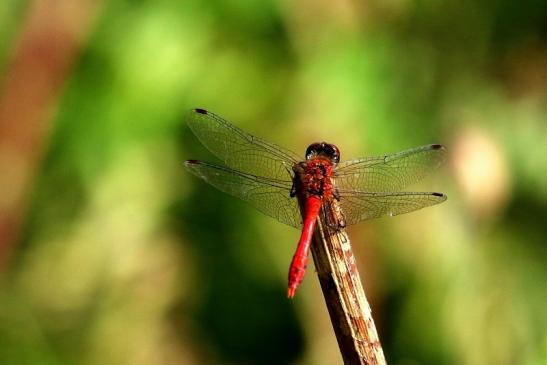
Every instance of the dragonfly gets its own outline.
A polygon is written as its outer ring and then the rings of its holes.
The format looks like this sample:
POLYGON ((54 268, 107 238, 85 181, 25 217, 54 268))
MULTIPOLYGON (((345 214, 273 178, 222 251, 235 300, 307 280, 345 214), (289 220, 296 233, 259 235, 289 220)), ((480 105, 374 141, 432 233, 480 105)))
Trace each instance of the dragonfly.
POLYGON ((288 297, 293 298, 305 275, 311 242, 318 219, 323 218, 330 228, 339 229, 369 219, 406 213, 444 202, 447 198, 446 194, 435 192, 408 192, 400 190, 417 181, 443 163, 447 152, 441 144, 430 144, 396 153, 374 157, 358 158, 340 162, 340 151, 335 145, 325 142, 312 143, 307 148, 303 158, 289 150, 247 133, 219 116, 204 109, 192 109, 187 116, 187 124, 202 144, 224 164, 216 164, 195 160, 185 160, 185 165, 189 171, 218 189, 248 203, 259 211, 301 231, 300 238, 289 269, 288 280, 288 297), (334 201, 339 208, 334 210, 334 201))

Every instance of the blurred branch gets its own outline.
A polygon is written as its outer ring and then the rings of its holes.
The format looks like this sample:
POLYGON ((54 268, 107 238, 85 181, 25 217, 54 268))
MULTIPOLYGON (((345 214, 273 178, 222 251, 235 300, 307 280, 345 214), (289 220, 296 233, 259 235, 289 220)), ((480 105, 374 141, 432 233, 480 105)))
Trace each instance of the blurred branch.
POLYGON ((13 49, 0 85, 0 188, 2 192, 0 202, 0 267, 6 264, 19 235, 20 226, 28 203, 27 199, 37 167, 40 162, 49 130, 56 101, 74 60, 90 27, 91 21, 100 0, 44 0, 31 2, 17 38, 13 43, 13 49))
POLYGON ((342 356, 345 364, 385 365, 386 363, 383 352, 372 316, 371 309, 364 292, 356 265, 349 238, 345 230, 331 228, 318 218, 318 225, 311 248, 314 262, 342 356))

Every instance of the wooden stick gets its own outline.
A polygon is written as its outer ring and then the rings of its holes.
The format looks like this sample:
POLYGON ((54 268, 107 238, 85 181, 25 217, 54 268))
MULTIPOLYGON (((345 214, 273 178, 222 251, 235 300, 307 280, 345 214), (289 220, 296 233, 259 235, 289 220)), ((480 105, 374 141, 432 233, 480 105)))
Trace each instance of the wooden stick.
POLYGON ((370 306, 367 300, 363 289, 348 235, 344 229, 334 229, 328 226, 322 219, 318 219, 313 243, 311 249, 317 273, 342 356, 344 364, 387 365, 372 316, 370 306))

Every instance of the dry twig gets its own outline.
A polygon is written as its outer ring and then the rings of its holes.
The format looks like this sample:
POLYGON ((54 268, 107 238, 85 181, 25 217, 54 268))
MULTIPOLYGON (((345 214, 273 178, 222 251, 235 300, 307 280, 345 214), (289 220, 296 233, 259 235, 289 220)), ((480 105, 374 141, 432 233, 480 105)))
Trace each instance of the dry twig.
POLYGON ((349 238, 345 230, 332 228, 319 219, 311 248, 315 265, 325 299, 342 356, 345 364, 387 365, 372 316, 371 309, 364 292, 356 265, 349 238))

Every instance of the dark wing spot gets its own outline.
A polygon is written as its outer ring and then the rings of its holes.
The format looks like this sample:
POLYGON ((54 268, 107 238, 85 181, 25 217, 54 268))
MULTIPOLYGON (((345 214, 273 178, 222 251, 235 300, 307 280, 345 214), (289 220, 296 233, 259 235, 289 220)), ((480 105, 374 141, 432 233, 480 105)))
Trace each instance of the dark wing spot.
POLYGON ((193 165, 199 165, 201 162, 197 160, 188 160, 184 162, 186 166, 193 165))
POLYGON ((432 144, 431 147, 433 149, 439 149, 443 148, 443 146, 439 144, 432 144))
POLYGON ((442 197, 445 195, 443 193, 439 193, 433 192, 432 195, 435 196, 442 197))
POLYGON ((196 112, 202 114, 208 114, 208 113, 205 109, 197 108, 193 110, 196 112))

